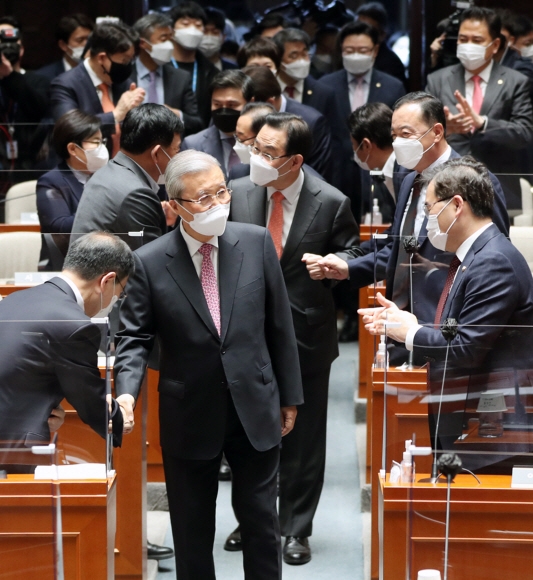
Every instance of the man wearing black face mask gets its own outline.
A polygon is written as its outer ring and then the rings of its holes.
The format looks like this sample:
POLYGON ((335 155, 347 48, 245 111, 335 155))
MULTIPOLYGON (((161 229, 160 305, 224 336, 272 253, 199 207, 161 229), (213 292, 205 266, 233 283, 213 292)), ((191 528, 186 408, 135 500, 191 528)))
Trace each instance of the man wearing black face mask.
POLYGON ((182 144, 182 150, 193 149, 207 153, 215 157, 220 164, 225 176, 227 176, 231 168, 240 162, 238 155, 234 151, 235 140, 234 136, 238 119, 242 109, 251 99, 253 95, 253 84, 251 79, 240 70, 227 70, 218 73, 211 83, 211 112, 213 125, 198 133, 185 138, 182 144))
POLYGON ((113 155, 119 150, 120 134, 120 125, 129 111, 142 103, 145 97, 145 90, 138 88, 130 79, 139 36, 130 28, 123 24, 104 23, 97 26, 89 38, 90 56, 84 61, 83 65, 66 72, 55 79, 51 85, 51 104, 53 117, 56 120, 69 110, 79 109, 86 113, 98 116, 102 123, 102 131, 105 136, 112 135, 113 155))

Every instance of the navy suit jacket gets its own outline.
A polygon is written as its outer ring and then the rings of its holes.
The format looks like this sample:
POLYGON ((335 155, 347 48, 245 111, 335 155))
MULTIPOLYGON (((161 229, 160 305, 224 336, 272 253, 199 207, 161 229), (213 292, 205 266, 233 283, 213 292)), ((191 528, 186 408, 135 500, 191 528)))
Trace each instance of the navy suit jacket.
POLYGON ((39 178, 37 183, 36 198, 38 214, 42 233, 71 233, 74 218, 84 187, 76 178, 66 163, 62 162, 56 168, 39 178))
POLYGON ((66 71, 64 65, 63 59, 61 59, 44 66, 36 71, 39 74, 47 78, 51 81, 58 76, 66 71))
POLYGON ((226 178, 227 174, 224 159, 224 150, 222 140, 218 129, 213 124, 207 128, 193 135, 190 135, 183 140, 181 146, 181 151, 192 149, 204 152, 215 157, 219 163, 226 178))

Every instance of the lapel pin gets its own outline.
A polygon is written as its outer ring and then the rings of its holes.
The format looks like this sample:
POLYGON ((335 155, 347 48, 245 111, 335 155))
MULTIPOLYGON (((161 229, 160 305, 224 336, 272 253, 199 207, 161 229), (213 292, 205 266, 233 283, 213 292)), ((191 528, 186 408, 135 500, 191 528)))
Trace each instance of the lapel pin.
POLYGON ((310 88, 307 92, 308 95, 312 95, 313 93, 313 92, 310 88))
POLYGON ((376 85, 377 88, 380 88, 381 87, 381 83, 379 82, 377 82, 376 85))
POLYGON ((502 85, 504 83, 503 79, 499 79, 497 82, 497 84, 502 85))
POLYGON ((463 266, 462 269, 463 273, 466 269, 466 266, 463 266))

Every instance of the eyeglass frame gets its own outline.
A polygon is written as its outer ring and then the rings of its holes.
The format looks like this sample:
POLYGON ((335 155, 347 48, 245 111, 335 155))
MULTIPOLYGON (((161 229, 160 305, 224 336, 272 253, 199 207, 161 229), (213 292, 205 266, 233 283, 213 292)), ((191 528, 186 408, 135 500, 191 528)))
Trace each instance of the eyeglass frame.
POLYGON ((106 145, 108 140, 106 136, 101 139, 91 140, 85 139, 81 141, 81 144, 85 143, 89 143, 95 145, 97 145, 95 149, 97 149, 101 146, 103 145, 105 146, 106 145))
POLYGON ((291 157, 295 155, 293 154, 286 154, 278 156, 275 157, 267 153, 265 153, 259 150, 256 146, 257 145, 253 145, 251 148, 251 154, 263 157, 270 165, 275 160, 287 157, 291 157))
POLYGON ((230 199, 226 202, 219 202, 224 204, 229 203, 233 190, 229 189, 225 186, 224 190, 220 190, 215 194, 209 194, 207 193, 201 196, 199 199, 195 200, 186 199, 178 197, 174 198, 174 199, 186 202, 198 204, 206 209, 210 209, 214 204, 214 198, 218 199, 222 192, 229 194, 230 199), (203 199, 208 198, 208 197, 212 198, 213 202, 208 206, 202 206, 201 201, 203 199))
POLYGON ((431 210, 437 203, 450 200, 454 198, 456 194, 454 194, 454 195, 440 199, 439 199, 431 204, 428 204, 426 201, 423 205, 423 208, 424 214, 426 218, 430 216, 430 212, 431 210))
POLYGON ((256 136, 250 137, 246 139, 241 140, 237 135, 238 134, 233 134, 234 139, 239 143, 244 144, 245 142, 256 138, 256 136))
POLYGON ((119 300, 124 300, 127 296, 127 292, 126 294, 125 288, 117 276, 116 280, 122 289, 122 290, 119 296, 119 300))

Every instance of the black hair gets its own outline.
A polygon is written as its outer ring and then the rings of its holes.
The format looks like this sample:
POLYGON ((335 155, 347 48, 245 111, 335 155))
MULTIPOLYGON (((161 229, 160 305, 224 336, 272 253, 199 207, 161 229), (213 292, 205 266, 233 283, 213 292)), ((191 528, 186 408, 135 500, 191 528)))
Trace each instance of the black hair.
POLYGON ((101 127, 101 122, 99 118, 93 115, 85 113, 78 109, 74 109, 61 116, 55 124, 52 135, 52 142, 55 150, 59 157, 65 161, 70 157, 67 147, 70 142, 75 143, 81 147, 83 141, 96 133, 101 127))
POLYGON ((135 265, 133 254, 128 245, 118 237, 108 232, 92 232, 77 239, 71 243, 64 262, 63 269, 74 272, 84 280, 91 281, 110 272, 115 272, 119 281, 123 280, 134 273, 135 265))
POLYGON ((516 39, 530 34, 533 30, 533 21, 528 17, 524 15, 516 15, 511 13, 505 15, 502 19, 502 28, 504 28, 516 39))
POLYGON ((345 39, 351 35, 365 35, 371 38, 374 45, 379 44, 379 34, 377 29, 366 23, 361 21, 355 21, 347 24, 340 30, 338 38, 338 46, 339 52, 345 39))
POLYGON ((287 135, 287 139, 285 147, 285 153, 287 156, 299 154, 303 156, 304 160, 308 157, 311 151, 313 142, 312 137, 312 133, 308 125, 300 116, 284 112, 276 112, 267 116, 265 120, 265 125, 278 130, 285 131, 287 135))
POLYGON ((223 43, 220 50, 220 54, 223 55, 232 57, 236 60, 238 52, 240 47, 238 43, 233 40, 227 39, 223 43))
POLYGON ((439 199, 451 198, 455 195, 460 195, 469 205, 474 215, 480 218, 491 217, 493 213, 494 197, 494 191, 488 170, 485 165, 477 161, 471 155, 460 158, 451 159, 438 167, 430 180, 434 185, 435 196, 439 199))
POLYGON ((272 39, 277 45, 281 55, 283 55, 285 48, 285 44, 289 42, 302 42, 309 50, 311 42, 308 34, 302 30, 295 28, 287 28, 283 30, 278 32, 272 39))
POLYGON ((198 19, 202 21, 204 25, 207 23, 207 19, 206 14, 203 8, 197 3, 193 1, 186 1, 179 4, 179 5, 171 9, 168 14, 172 21, 172 26, 174 26, 175 22, 181 18, 187 18, 198 19))
POLYGON ((158 13, 152 13, 144 16, 137 20, 133 26, 133 28, 140 37, 148 40, 156 28, 168 27, 172 28, 172 21, 165 15, 158 13))
POLYGON ((224 33, 225 28, 226 24, 226 20, 225 13, 221 10, 217 8, 209 6, 205 8, 206 20, 206 24, 213 24, 216 29, 224 33))
POLYGON ((379 25, 380 32, 384 32, 387 26, 388 18, 387 12, 385 8, 381 2, 369 2, 360 6, 355 12, 356 16, 362 15, 372 19, 379 25))
POLYGON ((281 94, 281 87, 278 81, 272 71, 266 67, 260 66, 248 66, 243 69, 243 72, 252 80, 253 94, 255 101, 265 102, 271 98, 278 98, 281 94))
POLYGON ((425 123, 429 126, 439 123, 443 126, 444 130, 446 130, 446 117, 444 111, 444 107, 441 101, 431 94, 421 91, 409 93, 397 100, 393 107, 393 111, 397 110, 402 106, 408 104, 415 103, 420 106, 422 117, 425 123))
POLYGON ((276 110, 270 103, 262 102, 250 102, 245 105, 241 111, 241 117, 248 114, 251 118, 251 130, 254 135, 257 135, 265 123, 266 119, 268 115, 276 112, 276 110))
POLYGON ((265 30, 271 28, 275 28, 280 26, 284 28, 288 28, 291 24, 289 20, 280 13, 278 12, 271 12, 273 13, 266 14, 254 28, 254 34, 259 35, 265 30))
POLYGON ((12 16, 1 16, 0 19, 0 25, 5 24, 9 25, 20 30, 20 23, 18 19, 16 17, 12 16))
POLYGON ((248 103, 254 95, 253 90, 253 84, 251 78, 244 73, 243 71, 235 69, 231 69, 229 70, 224 70, 216 74, 210 85, 211 94, 217 89, 236 88, 241 90, 244 98, 248 103))
POLYGON ((106 23, 98 24, 94 29, 88 41, 92 55, 96 55, 104 51, 107 55, 111 55, 128 51, 132 46, 137 48, 139 38, 137 33, 130 27, 122 23, 106 23))
POLYGON ((461 12, 460 20, 460 24, 467 20, 485 22, 488 28, 490 37, 494 40, 500 37, 501 29, 501 20, 497 12, 491 9, 483 7, 472 7, 461 12))
POLYGON ((93 20, 84 14, 75 14, 61 18, 58 24, 55 35, 57 41, 61 40, 68 44, 70 37, 75 30, 79 27, 85 28, 91 31, 94 31, 95 24, 93 20))
POLYGON ((276 69, 280 69, 283 51, 279 49, 278 45, 272 39, 260 37, 256 37, 249 41, 240 48, 237 54, 237 62, 240 68, 246 67, 249 59, 255 56, 260 56, 269 58, 274 62, 276 69))
POLYGON ((365 137, 382 149, 392 148, 391 124, 392 118, 392 111, 385 103, 373 102, 363 105, 352 112, 349 118, 349 124, 350 134, 359 145, 365 137))
POLYGON ((175 135, 183 132, 184 127, 182 122, 178 116, 165 106, 151 103, 145 103, 129 111, 122 124, 120 140, 120 147, 131 154, 141 154, 157 145, 168 147, 172 144, 175 135))

